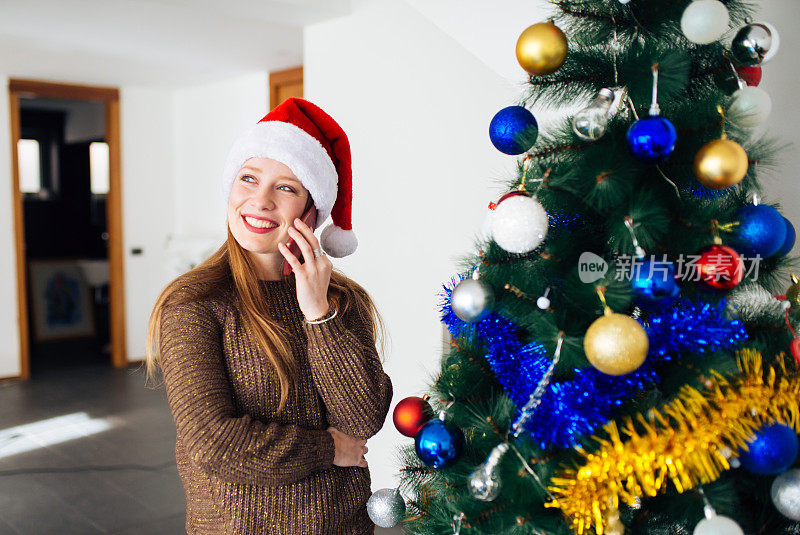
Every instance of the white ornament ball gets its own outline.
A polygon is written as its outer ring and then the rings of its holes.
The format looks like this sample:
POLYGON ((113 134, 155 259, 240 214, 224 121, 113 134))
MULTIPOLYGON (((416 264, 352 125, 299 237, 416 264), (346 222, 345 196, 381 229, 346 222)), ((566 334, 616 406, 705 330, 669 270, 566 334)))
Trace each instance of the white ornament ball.
POLYGON ((549 298, 542 296, 537 299, 536 303, 538 308, 545 310, 549 308, 551 304, 551 302, 549 298))
POLYGON ((713 516, 710 518, 705 518, 698 523, 693 532, 693 535, 745 535, 740 526, 733 520, 724 516, 713 516))
POLYGON ((733 95, 733 101, 728 111, 730 120, 740 126, 745 127, 755 127, 766 121, 771 112, 772 106, 772 102, 768 93, 759 87, 751 86, 747 86, 736 91, 733 95))
POLYGON ((729 23, 729 12, 725 5, 718 0, 694 0, 685 10, 681 19, 681 27, 684 34, 690 41, 699 44, 709 44, 718 40, 727 30, 729 23))
POLYGON ((782 514, 788 518, 796 521, 800 521, 800 469, 791 469, 777 476, 773 482, 771 489, 771 499, 777 510, 782 514))
POLYGON ((504 200, 495 207, 491 220, 492 230, 492 237, 497 244, 506 251, 513 253, 527 253, 539 246, 546 237, 548 226, 547 213, 535 198, 521 195, 515 195, 504 200))

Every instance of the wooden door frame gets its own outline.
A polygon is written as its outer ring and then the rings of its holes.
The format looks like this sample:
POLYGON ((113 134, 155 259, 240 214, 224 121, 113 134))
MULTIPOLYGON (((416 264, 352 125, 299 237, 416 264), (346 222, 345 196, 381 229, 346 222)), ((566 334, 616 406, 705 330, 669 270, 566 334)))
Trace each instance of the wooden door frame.
POLYGON ((19 167, 17 145, 20 134, 20 97, 56 98, 103 102, 105 106, 106 143, 109 147, 109 191, 106 198, 106 208, 108 240, 109 278, 109 321, 112 364, 116 367, 125 367, 128 363, 125 332, 124 254, 123 245, 121 167, 119 88, 59 83, 26 79, 10 79, 8 87, 10 103, 10 119, 12 152, 12 188, 16 265, 20 360, 20 379, 30 379, 30 360, 28 306, 23 195, 20 190, 19 167))
POLYGON ((270 102, 269 106, 270 111, 280 104, 278 94, 280 86, 290 84, 303 83, 303 65, 292 68, 270 72, 268 77, 269 95, 270 102))

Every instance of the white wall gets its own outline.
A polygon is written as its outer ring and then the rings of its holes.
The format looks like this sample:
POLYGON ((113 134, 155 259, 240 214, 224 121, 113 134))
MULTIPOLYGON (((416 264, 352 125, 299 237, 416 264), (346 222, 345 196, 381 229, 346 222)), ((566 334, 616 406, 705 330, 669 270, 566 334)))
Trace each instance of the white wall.
MULTIPOLYGON (((797 69, 797 58, 800 51, 800 4, 795 0, 770 0, 759 3, 761 7, 755 20, 764 20, 775 25, 780 35, 780 48, 777 55, 762 67, 763 77, 760 85, 772 98, 772 114, 763 127, 767 135, 776 137, 780 142, 792 144, 779 157, 777 169, 764 169, 763 173, 759 172, 759 178, 766 190, 765 200, 771 202, 777 201, 781 203, 781 213, 793 223, 800 232, 800 181, 800 153, 797 149, 800 138, 800 106, 798 106, 798 96, 800 92, 800 80, 797 69)), ((800 239, 793 249, 793 254, 800 254, 800 239)))
POLYGON ((19 359, 19 341, 16 274, 16 264, 14 238, 14 220, 11 193, 12 189, 10 123, 8 89, 8 76, 0 74, 0 250, 10 252, 0 256, 0 301, 7 305, 0 308, 0 337, 4 342, 0 347, 0 377, 18 376, 20 372, 19 359))
POLYGON ((255 73, 212 84, 176 90, 173 97, 174 108, 172 119, 175 129, 174 156, 173 160, 176 197, 175 211, 176 225, 175 230, 178 235, 216 238, 221 243, 226 237, 226 207, 221 195, 222 171, 227 153, 235 138, 247 128, 259 121, 268 111, 268 89, 266 73, 255 73))
POLYGON ((150 312, 160 290, 169 280, 164 266, 167 262, 165 251, 166 235, 171 232, 175 224, 175 184, 173 168, 174 148, 172 114, 173 105, 171 91, 136 87, 123 87, 120 91, 121 145, 124 253, 125 265, 126 345, 129 360, 144 358, 146 329, 150 312), (131 255, 132 248, 142 248, 142 255, 131 255))
POLYGON ((472 249, 474 233, 479 232, 489 202, 501 193, 496 180, 510 177, 516 158, 501 155, 490 143, 487 128, 494 113, 518 97, 518 91, 407 4, 399 1, 380 0, 362 3, 352 15, 306 27, 304 42, 304 96, 332 114, 349 136, 353 161, 353 228, 359 240, 359 249, 351 256, 333 262, 372 294, 386 321, 393 344, 387 349, 386 369, 394 384, 394 399, 384 428, 368 442, 373 489, 396 486, 395 446, 412 440, 397 432, 390 417, 396 403, 407 396, 424 394, 432 376, 437 372, 442 351, 442 329, 437 312, 437 295, 442 283, 455 273, 455 258, 472 249))

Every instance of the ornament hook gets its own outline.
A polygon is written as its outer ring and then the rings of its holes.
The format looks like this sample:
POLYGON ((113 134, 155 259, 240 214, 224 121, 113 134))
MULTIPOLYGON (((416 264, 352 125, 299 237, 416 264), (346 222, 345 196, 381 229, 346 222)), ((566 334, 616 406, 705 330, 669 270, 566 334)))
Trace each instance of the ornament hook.
POLYGON ((654 63, 652 67, 653 83, 652 96, 652 100, 651 105, 649 109, 649 113, 651 116, 660 114, 660 108, 657 101, 658 79, 658 63, 654 63))
POLYGON ((463 519, 465 518, 465 514, 462 512, 453 515, 453 523, 450 523, 454 530, 454 535, 460 535, 460 531, 462 524, 463 519))
POLYGON ((624 223, 628 230, 631 236, 632 241, 637 259, 641 259, 645 257, 646 254, 644 250, 640 245, 634 232, 632 219, 628 216, 625 216, 624 223))

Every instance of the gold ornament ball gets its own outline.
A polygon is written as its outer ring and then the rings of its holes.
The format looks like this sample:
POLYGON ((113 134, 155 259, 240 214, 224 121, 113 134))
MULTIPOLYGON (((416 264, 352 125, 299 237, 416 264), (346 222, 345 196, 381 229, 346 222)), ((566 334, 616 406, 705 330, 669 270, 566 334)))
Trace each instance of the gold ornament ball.
POLYGON ((747 154, 739 144, 726 138, 710 141, 700 149, 694 158, 694 172, 700 183, 707 187, 714 189, 723 189, 736 185, 743 179, 747 172, 749 164, 747 154))
POLYGON ((587 329, 584 340, 584 348, 587 358, 592 365, 600 371, 609 375, 624 375, 637 369, 645 360, 649 346, 649 342, 645 330, 637 321, 626 315, 608 312, 603 316, 597 319, 587 329))
POLYGON ((565 61, 568 50, 568 43, 565 34, 551 22, 541 22, 533 25, 524 30, 518 39, 516 47, 516 55, 519 63, 530 75, 545 75, 555 72, 565 61))

